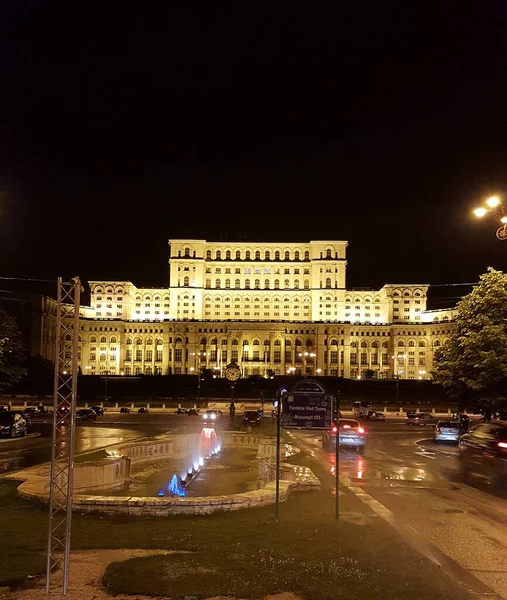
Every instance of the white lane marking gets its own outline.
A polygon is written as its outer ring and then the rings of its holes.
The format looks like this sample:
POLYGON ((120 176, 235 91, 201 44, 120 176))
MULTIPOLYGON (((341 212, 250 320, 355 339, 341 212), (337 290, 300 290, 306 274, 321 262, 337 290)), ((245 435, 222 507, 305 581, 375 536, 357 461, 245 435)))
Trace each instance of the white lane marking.
POLYGON ((374 449, 374 452, 379 453, 385 455, 389 454, 388 453, 384 451, 378 449, 374 449))
POLYGON ((414 452, 415 454, 434 460, 436 460, 436 456, 427 452, 423 451, 419 451, 421 452, 414 452))
POLYGON ((361 487, 348 485, 348 489, 354 494, 375 513, 386 521, 390 522, 394 519, 394 514, 386 507, 381 503, 364 491, 361 487))

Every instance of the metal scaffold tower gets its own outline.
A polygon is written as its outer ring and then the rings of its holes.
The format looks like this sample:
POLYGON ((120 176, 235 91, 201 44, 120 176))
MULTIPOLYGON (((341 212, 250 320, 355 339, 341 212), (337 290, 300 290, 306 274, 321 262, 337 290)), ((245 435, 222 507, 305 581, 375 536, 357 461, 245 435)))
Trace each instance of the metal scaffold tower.
POLYGON ((64 282, 58 277, 57 300, 54 390, 53 407, 53 430, 50 481, 49 510, 49 523, 46 580, 46 593, 49 594, 51 578, 61 564, 62 570, 62 591, 65 596, 68 588, 71 531, 72 505, 75 417, 78 365, 79 315, 81 284, 79 278, 75 277, 71 282, 64 282))

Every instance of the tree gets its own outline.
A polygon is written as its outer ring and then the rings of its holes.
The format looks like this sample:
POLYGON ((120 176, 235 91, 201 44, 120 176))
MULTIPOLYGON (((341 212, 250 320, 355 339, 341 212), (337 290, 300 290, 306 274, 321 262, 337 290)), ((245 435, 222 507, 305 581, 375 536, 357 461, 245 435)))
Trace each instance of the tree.
POLYGON ((21 340, 21 335, 16 320, 4 311, 0 309, 0 391, 18 382, 26 372, 23 363, 25 356, 21 340))
POLYGON ((505 409, 507 393, 507 275, 490 267, 480 278, 479 284, 457 306, 456 326, 450 335, 449 341, 435 353, 435 366, 432 374, 435 383, 440 383, 449 395, 459 400, 462 404, 468 402, 483 410, 488 417, 493 411, 505 409))

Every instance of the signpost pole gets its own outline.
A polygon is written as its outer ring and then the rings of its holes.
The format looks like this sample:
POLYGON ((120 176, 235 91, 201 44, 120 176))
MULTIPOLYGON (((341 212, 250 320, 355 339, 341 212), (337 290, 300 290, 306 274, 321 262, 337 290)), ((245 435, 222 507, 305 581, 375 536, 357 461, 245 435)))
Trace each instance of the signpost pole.
POLYGON ((276 484, 275 493, 275 516, 278 521, 279 514, 279 497, 280 467, 281 423, 282 395, 283 394, 279 394, 278 400, 277 411, 277 426, 276 449, 276 471, 275 480, 276 484))
POLYGON ((335 453, 335 519, 339 519, 339 418, 337 421, 336 444, 335 453))

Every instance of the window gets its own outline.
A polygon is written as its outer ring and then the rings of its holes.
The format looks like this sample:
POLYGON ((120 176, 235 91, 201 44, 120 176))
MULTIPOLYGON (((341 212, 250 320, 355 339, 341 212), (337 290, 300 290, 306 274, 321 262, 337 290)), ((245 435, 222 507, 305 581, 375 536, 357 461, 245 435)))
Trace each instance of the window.
POLYGON ((136 349, 135 360, 137 361, 141 361, 142 359, 142 349, 136 349))
POLYGON ((290 260, 290 253, 287 249, 284 254, 284 259, 286 260, 290 260))
POLYGON ((299 289, 299 280, 297 279, 295 280, 294 281, 294 289, 299 289))
POLYGON ((255 260, 260 260, 260 251, 255 251, 255 260))
POLYGON ((229 260, 231 259, 231 254, 230 250, 227 250, 226 253, 226 259, 229 260))
POLYGON ((263 259, 267 260, 270 260, 270 253, 269 251, 265 251, 265 258, 263 259))
POLYGON ((264 288, 267 289, 269 289, 270 285, 269 279, 266 279, 264 284, 264 288))
POLYGON ((218 289, 220 289, 220 279, 216 279, 215 287, 218 289))
POLYGON ((178 348, 176 349, 175 350, 175 361, 177 362, 181 362, 182 360, 182 349, 178 348))
POLYGON ((183 281, 183 285, 184 287, 188 287, 189 285, 189 277, 187 276, 185 276, 183 281))
POLYGON ((250 260, 251 256, 250 257, 250 252, 248 249, 245 253, 245 258, 246 260, 250 260))
POLYGON ((275 251, 275 260, 280 260, 280 253, 279 251, 275 251))
POLYGON ((219 250, 217 250, 215 256, 216 260, 221 260, 221 251, 219 250))
POLYGON ((231 285, 231 283, 230 279, 226 279, 225 282, 225 287, 226 289, 230 289, 231 285))
POLYGON ((326 285, 325 283, 326 288, 331 288, 331 278, 326 278, 326 285))

